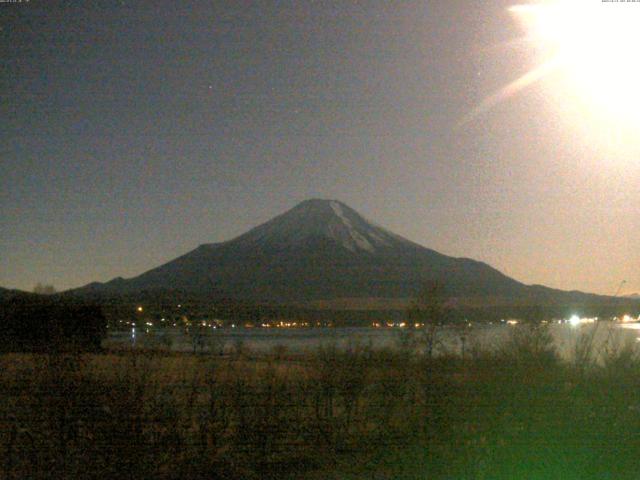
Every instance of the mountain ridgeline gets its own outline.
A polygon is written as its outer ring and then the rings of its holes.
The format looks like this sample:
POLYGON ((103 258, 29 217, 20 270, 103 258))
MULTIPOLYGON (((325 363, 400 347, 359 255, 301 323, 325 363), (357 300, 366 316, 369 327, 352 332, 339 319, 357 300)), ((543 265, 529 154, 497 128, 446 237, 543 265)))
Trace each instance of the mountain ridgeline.
POLYGON ((408 240, 368 221, 355 211, 338 200, 306 200, 284 213, 234 239, 221 243, 205 244, 182 256, 131 279, 118 278, 106 283, 93 283, 71 292, 75 295, 135 295, 141 293, 178 291, 208 299, 229 298, 254 302, 339 305, 346 307, 392 304, 411 298, 426 284, 437 282, 442 285, 447 296, 461 305, 530 305, 535 304, 602 303, 612 298, 576 292, 566 292, 539 286, 528 286, 508 277, 486 264, 471 259, 446 256, 408 240))

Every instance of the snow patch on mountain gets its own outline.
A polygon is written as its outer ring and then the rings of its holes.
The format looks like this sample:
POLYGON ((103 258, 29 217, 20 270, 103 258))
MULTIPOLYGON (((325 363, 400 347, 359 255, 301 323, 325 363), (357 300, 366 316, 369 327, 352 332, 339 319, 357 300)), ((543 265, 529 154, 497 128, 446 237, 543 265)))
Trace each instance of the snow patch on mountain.
POLYGON ((375 242, 381 245, 386 246, 391 246, 391 243, 389 242, 377 233, 372 229, 370 229, 367 233, 375 242))
POLYGON ((354 245, 357 247, 365 250, 371 252, 375 251, 374 246, 359 232, 355 229, 351 222, 346 216, 341 206, 338 202, 332 201, 331 200, 330 205, 336 215, 340 218, 347 230, 351 238, 352 242, 346 242, 342 244, 350 250, 355 252, 354 245))

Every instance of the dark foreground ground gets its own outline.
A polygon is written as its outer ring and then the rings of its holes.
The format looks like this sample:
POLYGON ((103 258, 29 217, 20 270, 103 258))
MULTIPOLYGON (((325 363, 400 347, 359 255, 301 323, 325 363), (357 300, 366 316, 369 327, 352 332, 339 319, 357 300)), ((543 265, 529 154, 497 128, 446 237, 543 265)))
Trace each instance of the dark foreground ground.
POLYGON ((640 362, 633 346, 608 345, 601 364, 595 363, 587 341, 570 362, 559 362, 544 331, 521 330, 498 352, 468 352, 466 358, 448 357, 433 359, 404 350, 378 351, 356 346, 346 351, 327 348, 303 357, 290 357, 284 347, 256 357, 243 350, 224 357, 155 352, 125 352, 97 354, 8 354, 0 357, 0 478, 17 479, 63 478, 148 479, 287 478, 326 479, 637 479, 640 459, 640 362))

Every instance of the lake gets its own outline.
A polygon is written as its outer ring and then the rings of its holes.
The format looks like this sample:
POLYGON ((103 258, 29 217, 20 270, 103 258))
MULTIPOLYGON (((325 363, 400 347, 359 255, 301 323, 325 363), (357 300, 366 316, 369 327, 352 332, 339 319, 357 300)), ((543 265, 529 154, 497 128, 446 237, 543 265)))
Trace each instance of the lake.
MULTIPOLYGON (((344 327, 340 328, 236 328, 208 329, 206 335, 200 337, 200 341, 177 329, 152 333, 111 332, 103 343, 104 347, 113 349, 130 348, 169 348, 174 351, 192 352, 196 343, 198 350, 229 353, 237 348, 258 353, 267 353, 283 346, 290 353, 303 353, 316 350, 323 346, 334 346, 342 350, 357 345, 365 345, 375 349, 390 348, 399 348, 407 330, 399 328, 344 327)), ((618 347, 640 340, 640 323, 626 323, 600 322, 596 324, 585 324, 555 323, 550 326, 550 332, 561 355, 570 359, 580 338, 590 334, 594 335, 594 347, 601 351, 605 346, 618 347)), ((495 349, 502 345, 519 326, 500 323, 473 326, 463 330, 449 326, 441 327, 437 333, 438 342, 437 353, 461 353, 463 346, 468 351, 475 348, 495 349)))

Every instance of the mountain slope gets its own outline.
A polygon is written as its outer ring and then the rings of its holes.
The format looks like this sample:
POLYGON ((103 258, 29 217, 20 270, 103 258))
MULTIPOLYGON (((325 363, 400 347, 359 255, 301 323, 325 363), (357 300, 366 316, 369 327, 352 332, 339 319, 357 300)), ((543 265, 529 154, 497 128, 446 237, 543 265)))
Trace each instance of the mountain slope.
POLYGON ((450 257, 421 246, 369 222, 345 204, 332 200, 306 200, 288 211, 230 241, 203 245, 180 257, 131 279, 115 279, 105 284, 93 283, 74 293, 127 294, 146 291, 177 290, 199 294, 210 298, 223 297, 272 302, 292 302, 356 298, 408 298, 415 295, 423 284, 435 281, 442 283, 449 295, 465 301, 496 302, 525 302, 542 298, 546 301, 565 301, 584 294, 558 291, 541 287, 529 287, 506 276, 486 264, 469 259, 450 257))

